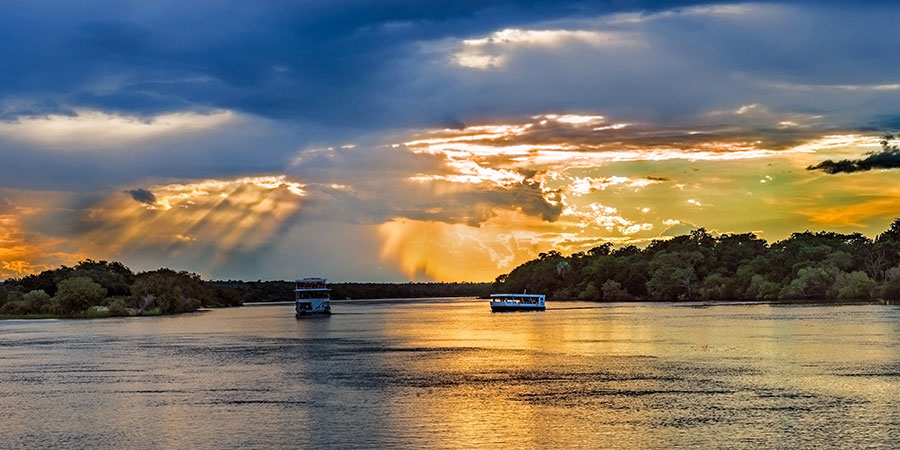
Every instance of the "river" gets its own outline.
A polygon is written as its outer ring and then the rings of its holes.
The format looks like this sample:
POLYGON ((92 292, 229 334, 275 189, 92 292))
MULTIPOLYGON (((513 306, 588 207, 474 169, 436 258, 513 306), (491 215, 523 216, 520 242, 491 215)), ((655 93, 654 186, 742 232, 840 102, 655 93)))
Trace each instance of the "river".
POLYGON ((487 302, 468 299, 334 302, 332 316, 295 320, 290 305, 255 306, 207 311, 173 317, 0 322, 0 443, 2 448, 255 448, 777 448, 897 448, 900 438, 900 307, 875 305, 814 306, 550 303, 546 312, 491 314, 487 302))

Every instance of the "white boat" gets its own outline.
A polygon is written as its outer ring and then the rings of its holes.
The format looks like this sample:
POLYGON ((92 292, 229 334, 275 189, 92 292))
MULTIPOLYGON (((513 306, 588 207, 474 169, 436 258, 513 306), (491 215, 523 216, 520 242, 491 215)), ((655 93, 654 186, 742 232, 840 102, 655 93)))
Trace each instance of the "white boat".
POLYGON ((314 314, 331 314, 330 299, 330 290, 326 286, 326 279, 322 278, 305 278, 301 280, 295 280, 295 314, 298 318, 302 316, 314 314))
POLYGON ((515 311, 545 311, 545 295, 522 293, 524 294, 491 294, 490 304, 492 312, 515 311))

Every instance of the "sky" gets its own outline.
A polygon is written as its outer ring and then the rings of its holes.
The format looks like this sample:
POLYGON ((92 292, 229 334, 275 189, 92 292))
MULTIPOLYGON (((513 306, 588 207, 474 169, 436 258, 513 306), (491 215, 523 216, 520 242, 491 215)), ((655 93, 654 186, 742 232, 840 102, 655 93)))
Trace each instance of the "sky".
POLYGON ((876 235, 900 214, 900 185, 896 168, 830 172, 806 169, 827 160, 860 159, 879 148, 881 135, 900 130, 900 60, 892 56, 900 46, 900 6, 889 2, 713 3, 628 1, 322 1, 12 1, 0 3, 0 280, 86 260, 120 260, 137 271, 168 267, 218 279, 272 280, 321 275, 335 281, 488 281, 549 249, 569 255, 604 243, 639 246, 702 226, 713 233, 755 233, 771 243, 807 229, 876 235))

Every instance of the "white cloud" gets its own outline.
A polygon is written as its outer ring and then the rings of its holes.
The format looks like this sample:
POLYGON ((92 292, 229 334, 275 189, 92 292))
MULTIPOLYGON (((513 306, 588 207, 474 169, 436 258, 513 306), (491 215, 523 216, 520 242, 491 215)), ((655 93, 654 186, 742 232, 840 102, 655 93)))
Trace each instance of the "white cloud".
POLYGON ((629 34, 615 31, 552 29, 534 30, 511 28, 497 31, 486 37, 462 40, 462 49, 455 53, 452 59, 454 63, 462 67, 485 70, 501 68, 505 66, 511 53, 521 48, 558 48, 566 45, 579 44, 600 48, 618 48, 631 46, 636 43, 637 37, 629 34))
POLYGON ((0 122, 0 137, 4 137, 64 149, 87 146, 95 148, 111 148, 160 137, 184 135, 218 128, 237 121, 238 115, 230 111, 219 111, 206 114, 191 112, 182 112, 163 114, 144 119, 139 117, 83 109, 76 111, 74 115, 53 114, 44 116, 34 116, 20 117, 12 121, 0 122))

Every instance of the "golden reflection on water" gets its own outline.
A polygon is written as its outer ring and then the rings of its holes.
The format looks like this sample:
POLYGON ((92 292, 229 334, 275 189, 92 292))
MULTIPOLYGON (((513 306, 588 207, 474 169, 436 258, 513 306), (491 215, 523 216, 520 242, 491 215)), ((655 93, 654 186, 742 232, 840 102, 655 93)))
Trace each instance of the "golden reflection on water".
MULTIPOLYGON (((462 384, 422 402, 419 428, 440 420, 453 425, 450 441, 461 446, 476 439, 496 445, 522 444, 523 435, 528 438, 527 446, 546 447, 561 442, 591 447, 612 438, 642 447, 667 442, 659 437, 673 433, 672 439, 688 439, 681 430, 661 428, 666 412, 640 398, 624 400, 614 395, 599 408, 578 408, 579 398, 573 404, 549 405, 514 400, 516 395, 541 391, 542 376, 516 381, 516 374, 559 374, 556 360, 563 357, 574 372, 616 371, 622 363, 616 357, 643 357, 650 361, 676 359, 692 361, 699 367, 728 363, 737 364, 733 376, 739 383, 773 395, 846 399, 847 405, 835 411, 847 421, 855 421, 855 407, 877 415, 888 414, 886 401, 900 389, 897 376, 867 379, 852 375, 862 366, 897 360, 898 321, 880 320, 862 323, 845 317, 843 308, 774 307, 765 305, 690 308, 682 306, 630 305, 592 307, 561 305, 547 313, 487 314, 485 305, 434 318, 432 322, 411 325, 399 311, 398 320, 386 323, 385 336, 413 347, 447 347, 501 350, 497 355, 489 351, 449 353, 438 359, 421 359, 417 371, 508 375, 502 383, 462 384), (623 409, 644 419, 622 422, 623 409), (584 424, 618 424, 607 428, 580 427, 584 424), (838 369, 823 374, 823 368, 838 369)), ((640 374, 632 379, 604 384, 601 390, 666 390, 640 374)), ((784 429, 731 429, 737 436, 759 432, 790 439, 805 419, 784 429)), ((739 388, 732 395, 742 404, 759 402, 739 388)), ((882 427, 872 438, 888 439, 891 427, 882 427)), ((727 400, 686 398, 679 401, 706 401, 714 405, 727 400)), ((774 405, 772 411, 792 409, 791 405, 774 405)))

